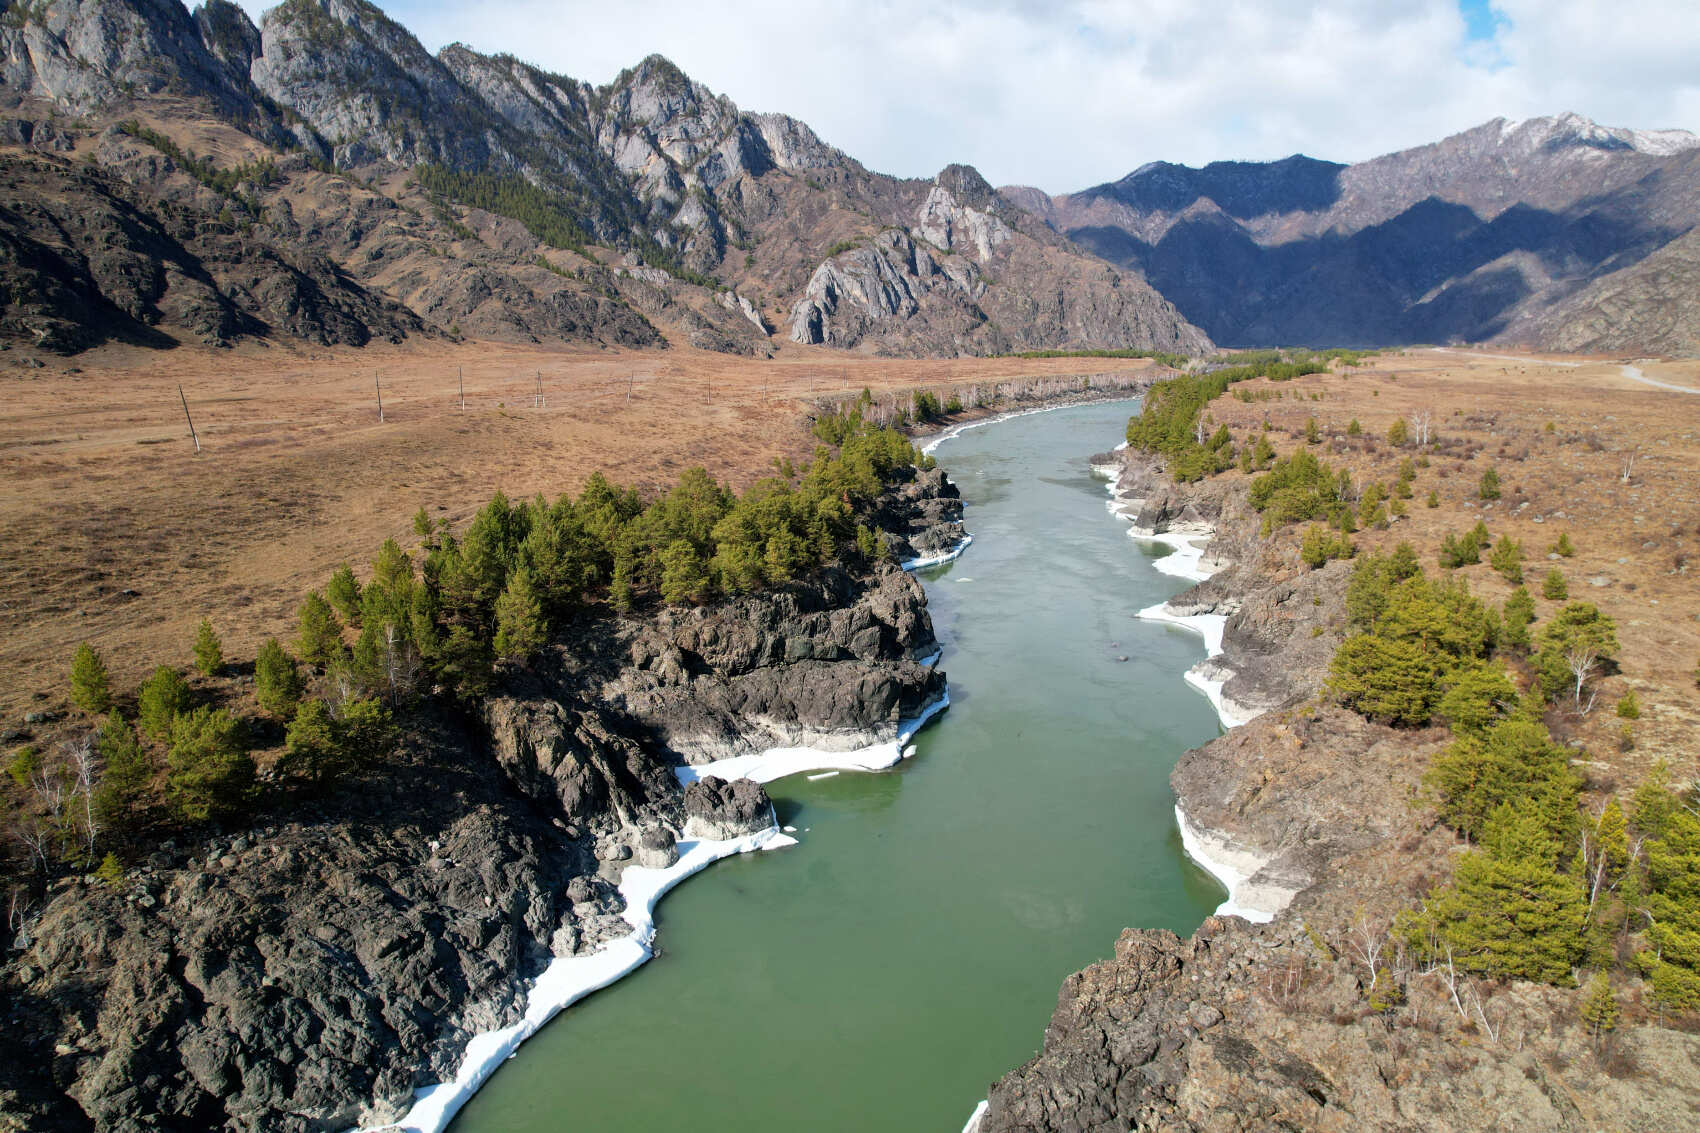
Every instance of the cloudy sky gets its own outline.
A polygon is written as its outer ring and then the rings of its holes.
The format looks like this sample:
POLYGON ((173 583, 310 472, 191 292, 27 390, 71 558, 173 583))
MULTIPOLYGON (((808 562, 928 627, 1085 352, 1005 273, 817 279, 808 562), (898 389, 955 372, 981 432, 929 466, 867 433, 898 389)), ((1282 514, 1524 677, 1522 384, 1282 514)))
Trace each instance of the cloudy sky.
MULTIPOLYGON (((1149 160, 1275 159, 1296 152, 1347 162, 1433 140, 1498 116, 1527 117, 1573 110, 1612 126, 1700 128, 1700 3, 1691 0, 859 0, 390 0, 379 5, 434 50, 457 39, 486 52, 506 51, 550 69, 601 84, 648 53, 659 52, 745 109, 788 112, 876 170, 907 176, 931 175, 951 160, 970 162, 995 184, 1028 183, 1059 193, 1116 178, 1149 160)), ((240 0, 255 16, 270 3, 240 0)))

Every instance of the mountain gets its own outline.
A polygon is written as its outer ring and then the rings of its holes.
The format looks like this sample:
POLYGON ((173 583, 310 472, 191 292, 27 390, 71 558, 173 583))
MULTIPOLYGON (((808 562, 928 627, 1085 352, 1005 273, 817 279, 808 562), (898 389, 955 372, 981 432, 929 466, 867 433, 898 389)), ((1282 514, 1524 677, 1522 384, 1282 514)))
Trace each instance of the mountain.
POLYGON ((1700 137, 1681 130, 1639 131, 1601 126, 1574 114, 1516 122, 1500 118, 1439 142, 1347 166, 1297 155, 1270 163, 1219 162, 1197 169, 1166 163, 1149 163, 1118 181, 1054 199, 1026 186, 1000 190, 1002 197, 1112 262, 1139 273, 1215 340, 1237 346, 1309 343, 1378 345, 1429 341, 1490 340, 1554 349, 1695 352, 1700 345, 1679 281, 1696 274, 1698 245, 1684 238, 1700 218, 1700 137))
MULTIPOLYGON (((791 117, 747 113, 654 55, 600 87, 455 43, 435 54, 366 0, 286 0, 255 24, 230 0, 209 0, 191 13, 175 0, 0 0, 0 148, 24 211, 0 209, 0 335, 69 350, 108 338, 221 343, 271 335, 334 342, 430 333, 510 340, 642 345, 671 340, 722 351, 771 354, 776 339, 876 353, 955 355, 1056 347, 1206 350, 1209 340, 1136 275, 1109 265, 996 195, 974 170, 952 165, 930 182, 875 174, 791 117), (325 309, 374 311, 361 331, 273 309, 230 271, 186 267, 130 296, 98 262, 109 257, 107 230, 134 256, 164 255, 132 225, 62 227, 48 240, 40 217, 76 208, 89 183, 136 214, 142 230, 179 228, 297 264, 315 264, 325 309), (242 316, 180 317, 209 305, 242 316)), ((180 239, 173 263, 203 263, 203 251, 180 239)))

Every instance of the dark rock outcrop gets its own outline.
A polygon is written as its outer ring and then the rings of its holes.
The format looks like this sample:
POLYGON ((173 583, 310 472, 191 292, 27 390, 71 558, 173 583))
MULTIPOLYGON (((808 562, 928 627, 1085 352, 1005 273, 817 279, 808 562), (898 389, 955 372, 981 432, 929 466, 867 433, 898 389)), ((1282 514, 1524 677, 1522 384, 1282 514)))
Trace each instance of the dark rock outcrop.
MULTIPOLYGON (((628 865, 660 869, 678 859, 677 837, 734 838, 772 825, 772 803, 757 783, 706 778, 680 790, 680 762, 798 742, 855 748, 891 738, 898 723, 942 692, 943 675, 911 659, 936 648, 921 589, 910 576, 885 565, 862 575, 834 567, 773 592, 698 608, 664 608, 638 618, 581 617, 531 670, 510 672, 474 728, 426 713, 392 762, 332 799, 296 801, 289 820, 186 849, 168 846, 112 890, 92 879, 63 881, 24 930, 0 971, 9 1024, 0 1030, 0 1129, 196 1129, 326 1131, 387 1121, 407 1109, 414 1088, 451 1077, 470 1035, 517 1021, 532 977, 553 957, 583 953, 629 931, 613 884, 628 865)), ((907 494, 908 509, 925 509, 929 494, 907 494)), ((955 491, 930 477, 931 492, 955 491)))
POLYGON ((688 784, 684 794, 687 837, 714 840, 725 840, 756 832, 773 824, 772 805, 763 787, 748 779, 727 781, 713 776, 708 776, 688 784))

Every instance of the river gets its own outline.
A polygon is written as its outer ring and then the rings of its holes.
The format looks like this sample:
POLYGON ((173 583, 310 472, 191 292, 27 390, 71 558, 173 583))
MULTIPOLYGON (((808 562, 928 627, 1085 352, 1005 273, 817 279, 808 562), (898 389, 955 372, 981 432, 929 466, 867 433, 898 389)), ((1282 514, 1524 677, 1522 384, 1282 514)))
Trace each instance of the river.
POLYGON ((1034 1055, 1065 975, 1107 955, 1123 926, 1166 927, 1187 935, 1222 899, 1222 888, 1183 856, 1166 777, 1181 752, 1219 734, 1209 702, 1182 683, 1182 673, 1204 655, 1198 636, 1133 615, 1186 585, 1150 566, 1166 550, 1134 543, 1107 510, 1103 481, 1090 476, 1085 458, 1117 443, 1133 404, 1121 401, 1028 415, 963 432, 935 453, 962 491, 974 544, 960 560, 923 573, 953 706, 917 737, 917 753, 890 773, 787 778, 769 786, 781 823, 798 827, 799 847, 725 860, 673 890, 659 909, 659 956, 632 976, 564 1012, 496 1073, 451 1126, 455 1133, 770 1129, 958 1131, 992 1080, 1034 1055))

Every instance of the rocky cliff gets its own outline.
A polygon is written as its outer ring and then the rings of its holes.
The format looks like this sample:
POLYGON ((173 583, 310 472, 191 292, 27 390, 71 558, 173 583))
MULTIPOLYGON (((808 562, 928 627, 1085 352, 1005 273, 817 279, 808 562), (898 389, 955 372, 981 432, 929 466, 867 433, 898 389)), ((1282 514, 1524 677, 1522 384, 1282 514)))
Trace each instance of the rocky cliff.
MULTIPOLYGON (((580 340, 627 345, 658 344, 663 335, 707 349, 766 355, 780 323, 795 341, 903 354, 950 355, 1030 347, 1200 348, 1208 342, 1137 278, 1115 270, 998 200, 976 172, 953 165, 932 184, 874 174, 786 115, 747 113, 654 55, 600 87, 455 43, 434 54, 367 0, 290 0, 267 11, 257 27, 229 0, 209 0, 192 15, 171 0, 50 0, 0 7, 0 144, 40 148, 35 135, 125 178, 141 193, 176 202, 203 185, 201 224, 234 211, 236 227, 271 243, 332 259, 345 274, 439 330, 517 341, 580 340), (138 164, 102 143, 104 126, 139 118, 170 160, 138 164), (839 263, 833 251, 856 245, 881 262, 839 263), (903 237, 900 245, 881 244, 887 229, 903 237)), ((46 298, 46 316, 81 328, 52 340, 67 349, 112 333, 89 321, 94 308, 46 298)), ((162 333, 214 342, 224 340, 164 320, 162 333)), ((292 334, 281 326, 234 327, 237 335, 292 334)))
POLYGON ((1140 272, 1189 319, 1225 345, 1368 344, 1487 339, 1551 349, 1696 350, 1681 303, 1672 293, 1670 261, 1689 262, 1680 239, 1692 229, 1700 183, 1700 138, 1680 130, 1644 131, 1607 127, 1569 114, 1516 122, 1499 119, 1438 142, 1348 166, 1297 156, 1270 163, 1218 162, 1199 169, 1159 162, 1143 166, 1119 181, 1053 199, 1026 187, 1007 191, 1007 198, 1115 263, 1140 272))
POLYGON ((787 742, 849 748, 893 739, 899 724, 943 693, 943 675, 915 660, 937 652, 921 588, 909 575, 884 564, 866 575, 833 568, 775 591, 704 608, 662 608, 639 618, 581 617, 527 670, 512 673, 475 719, 431 711, 414 717, 398 757, 336 797, 300 800, 283 815, 195 846, 167 844, 115 886, 89 878, 62 881, 20 932, 1 969, 8 1023, 0 1032, 0 1129, 129 1129, 336 1130, 393 1119, 408 1107, 414 1088, 452 1077, 470 1035, 517 1021, 525 1007, 529 981, 552 957, 583 954, 628 931, 616 886, 626 865, 665 866, 677 857, 677 838, 729 837, 772 824, 771 809, 759 785, 705 778, 682 791, 675 766, 787 742))
POLYGON ((1338 564, 1306 573, 1280 544, 1259 539, 1241 487, 1220 479, 1179 486, 1137 456, 1105 454, 1095 465, 1122 464, 1117 485, 1124 513, 1151 532, 1215 531, 1203 560, 1220 572, 1170 602, 1176 611, 1226 613, 1222 672, 1235 674, 1223 691, 1256 719, 1181 757, 1170 779, 1194 846, 1236 873, 1234 904, 1274 919, 1255 925, 1237 917, 1209 917, 1188 941, 1162 930, 1125 930, 1111 958, 1067 978, 1038 1056, 993 1084, 977 1133, 1143 1130, 1378 1130, 1507 1128, 1524 1130, 1667 1129, 1688 1123, 1700 1102, 1700 1039, 1681 1031, 1642 1025, 1604 1053, 1576 1022, 1578 992, 1524 983, 1460 985, 1440 970, 1411 974, 1402 1004, 1380 1002, 1370 993, 1376 965, 1386 963, 1392 913, 1439 881, 1456 839, 1411 805, 1432 753, 1448 738, 1443 728, 1402 731, 1367 722, 1315 698, 1339 635, 1345 574, 1338 564))

